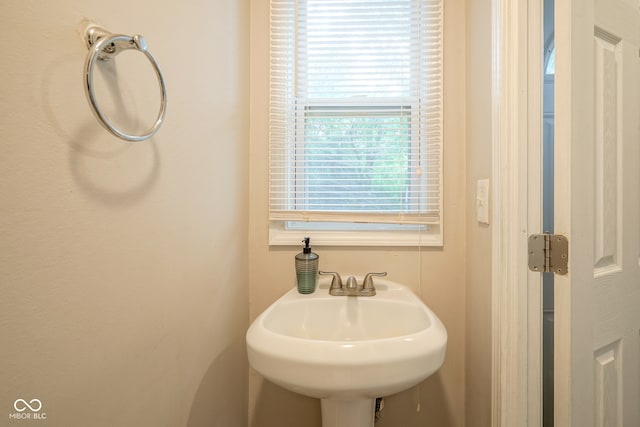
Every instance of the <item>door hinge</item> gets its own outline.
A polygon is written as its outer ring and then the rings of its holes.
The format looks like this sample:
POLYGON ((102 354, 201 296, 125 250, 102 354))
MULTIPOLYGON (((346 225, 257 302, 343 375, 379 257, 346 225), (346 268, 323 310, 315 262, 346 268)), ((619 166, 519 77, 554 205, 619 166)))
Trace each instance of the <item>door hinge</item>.
POLYGON ((528 264, 530 270, 538 272, 552 272, 560 275, 564 275, 568 273, 568 241, 565 236, 552 234, 535 234, 529 236, 528 243, 528 264))

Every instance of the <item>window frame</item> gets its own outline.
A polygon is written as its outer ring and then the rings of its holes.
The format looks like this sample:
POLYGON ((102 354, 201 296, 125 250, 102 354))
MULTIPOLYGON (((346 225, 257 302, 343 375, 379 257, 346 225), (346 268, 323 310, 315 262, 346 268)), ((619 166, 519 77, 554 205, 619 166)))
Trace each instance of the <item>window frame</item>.
MULTIPOLYGON (((333 226, 311 221, 301 211, 299 220, 279 217, 272 214, 272 190, 270 185, 269 245, 298 245, 302 235, 313 235, 314 245, 349 246, 441 246, 443 242, 443 223, 442 194, 443 182, 442 159, 443 146, 442 139, 442 105, 443 101, 442 90, 442 42, 443 34, 442 10, 440 10, 439 35, 439 92, 439 123, 435 126, 439 127, 438 177, 437 184, 438 203, 437 212, 438 217, 436 221, 426 219, 427 214, 421 215, 425 217, 421 222, 419 213, 411 215, 415 218, 403 226, 372 223, 364 227, 359 223, 368 221, 365 214, 361 219, 352 219, 353 229, 344 229, 343 225, 333 226), (297 227, 288 227, 288 224, 296 222, 297 227), (307 228, 298 226, 303 223, 309 224, 307 228)), ((370 108, 376 104, 368 99, 366 103, 359 104, 357 99, 344 100, 344 98, 313 100, 305 99, 294 94, 296 132, 301 133, 300 129, 305 129, 306 112, 318 105, 329 106, 334 105, 343 105, 346 101, 353 105, 354 110, 370 108)), ((413 97, 407 96, 400 96, 395 99, 387 98, 380 102, 387 105, 411 106, 411 133, 417 132, 413 115, 418 109, 419 101, 408 101, 413 97)), ((437 4, 442 8, 442 0, 414 0, 422 6, 437 4)), ((421 191, 425 191, 433 183, 429 182, 421 187, 421 191)), ((418 151, 426 149, 418 139, 418 151)), ((415 150, 414 143, 416 139, 412 136, 411 150, 415 150)), ((298 76, 293 75, 293 85, 297 84, 298 76)), ((298 0, 288 0, 296 8, 298 0)), ((280 161, 287 158, 290 154, 284 154, 280 161)), ((271 165, 272 148, 270 148, 270 171, 271 165)), ((272 63, 271 72, 277 69, 272 63)), ((411 80, 415 79, 416 75, 412 73, 411 80)), ((432 146, 424 144, 429 150, 432 146)), ((301 138, 298 134, 292 138, 301 138)), ((394 214, 404 218, 403 214, 394 214)), ((294 144, 293 150, 297 149, 294 144)), ((270 142, 273 137, 271 133, 270 142)))

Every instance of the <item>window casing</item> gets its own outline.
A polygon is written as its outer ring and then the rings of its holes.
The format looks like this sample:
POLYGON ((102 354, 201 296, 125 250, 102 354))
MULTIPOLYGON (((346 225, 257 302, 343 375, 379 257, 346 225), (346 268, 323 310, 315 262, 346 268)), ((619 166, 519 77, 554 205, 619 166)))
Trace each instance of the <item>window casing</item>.
POLYGON ((440 245, 442 239, 442 0, 271 0, 271 28, 269 194, 270 243, 297 243, 303 230, 313 232, 315 244, 440 245))

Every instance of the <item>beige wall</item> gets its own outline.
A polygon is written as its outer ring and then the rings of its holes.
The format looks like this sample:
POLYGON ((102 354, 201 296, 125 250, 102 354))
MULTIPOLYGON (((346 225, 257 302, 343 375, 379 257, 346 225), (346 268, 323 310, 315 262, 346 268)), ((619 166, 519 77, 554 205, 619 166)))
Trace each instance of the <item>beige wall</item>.
MULTIPOLYGON (((267 246, 267 234, 268 1, 251 0, 251 26, 245 0, 220 0, 173 7, 143 0, 133 3, 116 0, 107 7, 95 0, 63 0, 52 3, 29 1, 3 3, 0 7, 0 147, 0 417, 5 420, 16 398, 40 398, 49 425, 247 426, 247 384, 244 335, 248 322, 294 284, 293 257, 299 248, 267 246), (165 73, 169 96, 168 120, 153 141, 129 145, 107 134, 91 114, 82 91, 81 74, 86 51, 78 31, 85 16, 116 32, 144 34, 165 73), (249 31, 251 35, 251 100, 249 104, 249 31)), ((475 223, 475 180, 490 176, 490 1, 447 0, 445 10, 445 248, 316 248, 323 268, 360 273, 385 267, 391 279, 408 283, 442 319, 449 332, 448 358, 440 371, 416 388, 387 398, 381 426, 488 426, 490 413, 490 228, 475 223)), ((319 403, 272 385, 252 371, 248 379, 250 427, 320 427, 319 403)), ((102 78, 126 94, 125 114, 111 113, 131 126, 154 117, 157 99, 153 85, 135 90, 153 80, 144 61, 133 65, 133 77, 121 72, 102 78)), ((122 54, 115 71, 139 58, 122 54)), ((100 92, 110 112, 109 85, 100 92)))
MULTIPOLYGON (((445 171, 444 182, 445 248, 357 248, 313 247, 320 256, 320 266, 324 269, 358 273, 382 269, 388 271, 390 279, 409 284, 438 315, 447 327, 449 338, 446 361, 440 371, 417 387, 386 399, 383 417, 376 427, 410 426, 433 427, 464 426, 465 332, 465 163, 464 145, 465 117, 465 30, 464 25, 465 5, 463 0, 447 0, 445 10, 445 147, 444 151, 445 171), (417 412, 418 401, 421 409, 417 412)), ((252 0, 251 5, 251 133, 250 180, 250 316, 252 320, 281 295, 295 285, 293 261, 299 247, 269 247, 267 213, 268 69, 268 1, 252 0)), ((259 374, 250 371, 250 427, 320 427, 319 401, 294 394, 263 380, 259 374)))
MULTIPOLYGON (((248 1, 236 0, 176 3, 145 0, 133 1, 62 0, 53 1, 3 1, 0 9, 0 299, 0 424, 28 426, 205 426, 236 427, 247 426, 247 370, 244 335, 248 322, 247 226, 248 222, 248 1), (114 32, 145 35, 164 72, 169 96, 166 123, 153 140, 136 144, 125 143, 106 133, 91 114, 82 90, 82 66, 87 51, 77 30, 83 17, 92 18, 114 32), (9 421, 15 399, 41 399, 47 422, 9 421)), ((131 75, 122 71, 129 62, 145 57, 131 51, 116 59, 115 73, 106 78, 126 96, 122 104, 129 118, 141 113, 140 122, 157 108, 157 92, 135 94, 137 84, 155 80, 144 59, 131 75)), ((108 105, 108 92, 100 97, 108 105)))
POLYGON ((466 407, 467 427, 489 427, 491 420, 491 341, 491 226, 480 224, 476 221, 475 203, 476 193, 476 181, 480 179, 491 178, 491 141, 492 135, 491 96, 492 76, 491 63, 492 41, 491 13, 492 7, 491 0, 467 0, 467 81, 466 148, 467 170, 467 234, 466 265, 467 273, 466 296, 466 353, 465 357, 466 375, 466 407))

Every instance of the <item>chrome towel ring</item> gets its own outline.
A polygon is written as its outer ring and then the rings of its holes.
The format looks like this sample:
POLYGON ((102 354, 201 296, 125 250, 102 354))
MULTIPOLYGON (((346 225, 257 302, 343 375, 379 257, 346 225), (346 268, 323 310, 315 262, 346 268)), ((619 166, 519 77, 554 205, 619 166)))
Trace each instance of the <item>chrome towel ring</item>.
POLYGON ((92 111, 102 126, 114 135, 124 140, 131 141, 143 141, 153 136, 159 129, 165 118, 167 97, 164 79, 158 63, 147 47, 146 40, 140 35, 129 36, 120 34, 113 34, 97 26, 93 25, 87 28, 85 33, 87 45, 89 49, 85 62, 84 71, 84 89, 92 111), (157 118, 153 126, 141 135, 130 135, 116 128, 102 111, 96 99, 93 81, 94 68, 97 60, 107 61, 124 49, 136 49, 144 54, 152 64, 160 86, 161 94, 161 103, 157 118))

